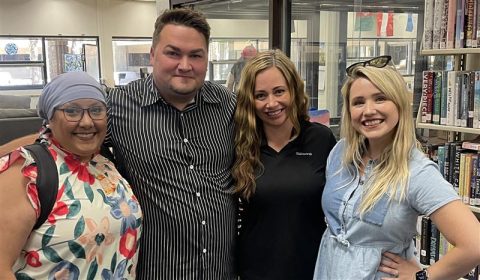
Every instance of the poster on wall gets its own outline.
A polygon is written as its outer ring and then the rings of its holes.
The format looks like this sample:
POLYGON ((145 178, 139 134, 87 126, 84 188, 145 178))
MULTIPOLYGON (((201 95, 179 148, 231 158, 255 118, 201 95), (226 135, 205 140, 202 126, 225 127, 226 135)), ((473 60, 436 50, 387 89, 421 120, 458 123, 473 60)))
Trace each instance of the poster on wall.
POLYGON ((82 56, 79 54, 64 54, 64 72, 74 72, 83 71, 83 65, 82 56))

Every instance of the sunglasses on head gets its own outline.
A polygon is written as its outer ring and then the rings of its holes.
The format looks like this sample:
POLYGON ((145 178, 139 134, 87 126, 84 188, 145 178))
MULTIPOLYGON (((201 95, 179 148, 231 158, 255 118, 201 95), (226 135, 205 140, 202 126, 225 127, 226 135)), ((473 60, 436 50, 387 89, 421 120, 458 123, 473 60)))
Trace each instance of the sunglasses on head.
POLYGON ((366 61, 358 62, 353 64, 346 68, 346 74, 350 77, 353 72, 353 70, 357 67, 361 66, 363 67, 370 66, 378 68, 382 68, 386 66, 390 62, 392 57, 388 55, 383 55, 385 56, 379 56, 366 61))

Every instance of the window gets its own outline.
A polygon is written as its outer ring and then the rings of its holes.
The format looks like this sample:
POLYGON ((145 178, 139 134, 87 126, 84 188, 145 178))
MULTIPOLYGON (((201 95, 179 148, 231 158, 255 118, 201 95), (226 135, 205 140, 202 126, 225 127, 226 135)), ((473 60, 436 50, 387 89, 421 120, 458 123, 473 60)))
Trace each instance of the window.
POLYGON ((53 78, 62 73, 76 71, 84 71, 88 73, 98 81, 100 78, 100 70, 98 50, 98 38, 78 37, 45 37, 45 44, 47 61, 47 81, 49 81, 53 78))
POLYGON ((215 81, 213 82, 224 84, 232 67, 241 56, 243 49, 248 46, 252 46, 259 51, 263 51, 268 49, 268 38, 260 39, 250 39, 230 38, 226 39, 218 38, 212 38, 209 47, 209 66, 206 80, 215 81))
POLYGON ((116 37, 112 39, 114 70, 114 76, 115 86, 124 85, 134 80, 142 78, 149 73, 151 73, 153 68, 150 64, 150 50, 152 42, 152 38, 124 38, 116 37))
POLYGON ((40 89, 53 78, 62 73, 72 71, 86 71, 99 81, 100 75, 100 69, 98 51, 98 37, 68 37, 56 36, 52 37, 38 36, 0 36, 0 90, 40 89), (91 47, 89 50, 87 46, 91 47))
POLYGON ((41 88, 44 84, 44 66, 45 64, 43 52, 42 41, 41 37, 0 37, 0 89, 31 88, 41 88))

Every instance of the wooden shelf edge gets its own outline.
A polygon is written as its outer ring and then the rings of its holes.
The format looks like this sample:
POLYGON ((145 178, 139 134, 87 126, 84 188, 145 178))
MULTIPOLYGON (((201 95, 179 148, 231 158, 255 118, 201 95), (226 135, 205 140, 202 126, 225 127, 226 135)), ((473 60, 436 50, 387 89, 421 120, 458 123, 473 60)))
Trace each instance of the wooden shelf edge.
POLYGON ((458 49, 425 49, 420 51, 420 55, 426 56, 441 55, 451 55, 472 54, 480 54, 480 48, 462 48, 458 49))
POLYGON ((460 132, 465 133, 476 134, 480 134, 480 129, 472 128, 460 127, 454 126, 438 125, 427 123, 416 122, 416 127, 418 128, 429 129, 447 131, 460 132))

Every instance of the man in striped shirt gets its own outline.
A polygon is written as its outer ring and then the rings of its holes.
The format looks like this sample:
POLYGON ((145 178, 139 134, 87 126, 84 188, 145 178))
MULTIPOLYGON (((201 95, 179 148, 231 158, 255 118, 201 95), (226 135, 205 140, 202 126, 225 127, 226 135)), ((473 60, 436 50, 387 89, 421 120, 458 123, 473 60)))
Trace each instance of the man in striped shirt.
POLYGON ((233 149, 235 96, 223 86, 204 81, 207 69, 210 28, 203 14, 187 9, 166 10, 156 21, 150 57, 154 72, 147 77, 111 91, 108 96, 109 116, 107 143, 113 146, 119 170, 128 178, 144 212, 144 219, 139 261, 136 273, 139 279, 233 279, 235 224, 236 203, 232 191, 232 181, 230 171, 234 156, 233 149))

